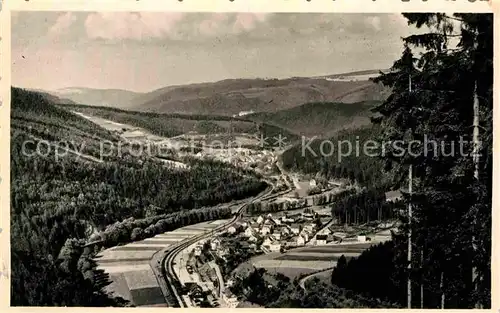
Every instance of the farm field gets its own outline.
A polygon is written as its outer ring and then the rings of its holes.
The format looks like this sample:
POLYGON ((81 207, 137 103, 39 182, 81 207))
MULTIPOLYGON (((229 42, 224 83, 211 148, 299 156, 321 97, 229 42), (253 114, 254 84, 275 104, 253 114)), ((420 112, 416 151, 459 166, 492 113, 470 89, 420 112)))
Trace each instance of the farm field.
POLYGON ((276 260, 283 260, 287 261, 287 260, 310 261, 337 261, 343 254, 346 258, 349 257, 355 257, 359 255, 359 253, 337 253, 333 254, 325 253, 298 253, 296 254, 287 254, 283 256, 276 258, 276 260))
POLYGON ((347 258, 355 257, 377 242, 371 243, 332 244, 320 246, 309 246, 293 249, 285 253, 272 253, 255 257, 248 261, 254 266, 258 268, 264 268, 271 273, 281 273, 293 279, 298 276, 315 272, 321 270, 331 268, 335 266, 338 259, 343 255, 347 258))
POLYGON ((110 275, 111 284, 106 287, 107 291, 115 296, 118 296, 128 300, 135 306, 166 306, 165 300, 153 271, 150 266, 150 260, 155 253, 186 238, 194 236, 211 230, 220 225, 220 221, 211 221, 188 226, 150 238, 120 246, 113 247, 105 250, 98 254, 96 258, 98 269, 102 269, 110 275))

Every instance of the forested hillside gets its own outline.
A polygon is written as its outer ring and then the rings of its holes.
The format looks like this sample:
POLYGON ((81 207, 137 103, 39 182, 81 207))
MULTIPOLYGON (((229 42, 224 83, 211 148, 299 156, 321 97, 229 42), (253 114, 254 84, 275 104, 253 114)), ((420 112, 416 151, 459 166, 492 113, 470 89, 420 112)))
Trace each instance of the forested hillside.
POLYGON ((364 148, 366 143, 374 140, 380 131, 379 127, 375 125, 371 125, 362 128, 342 131, 333 137, 314 140, 310 139, 303 140, 284 152, 282 156, 283 166, 287 169, 304 173, 313 174, 319 173, 327 178, 345 178, 363 185, 372 185, 383 186, 389 181, 388 175, 383 175, 383 163, 381 159, 382 149, 372 149, 366 154, 364 148))
POLYGON ((143 158, 139 161, 133 158, 100 160, 96 154, 100 138, 116 141, 113 135, 88 121, 60 108, 56 107, 40 94, 12 88, 11 153, 11 237, 12 259, 12 305, 71 305, 86 306, 117 305, 121 303, 108 298, 101 290, 106 283, 106 275, 95 271, 95 265, 91 259, 95 251, 81 246, 93 234, 99 234, 104 246, 135 240, 195 222, 227 216, 231 212, 203 208, 219 203, 250 196, 262 191, 267 185, 250 174, 220 163, 191 160, 190 171, 179 171, 153 159, 143 158), (81 150, 85 157, 77 157, 76 153, 56 159, 54 153, 56 144, 67 140, 74 142, 77 147, 84 146, 81 150))
POLYGON ((224 116, 192 114, 194 115, 176 114, 166 114, 146 112, 129 111, 104 107, 95 107, 80 105, 65 105, 62 107, 72 110, 83 113, 88 115, 97 116, 117 122, 131 125, 143 128, 156 135, 167 137, 173 137, 191 132, 204 135, 217 134, 225 134, 229 135, 233 134, 242 133, 252 134, 259 138, 262 136, 271 138, 280 134, 291 141, 299 139, 295 134, 280 127, 266 123, 256 122, 247 119, 224 116))
POLYGON ((310 137, 314 136, 327 137, 331 136, 340 130, 357 128, 371 124, 370 118, 371 114, 370 109, 380 102, 374 101, 366 101, 368 102, 348 103, 334 103, 328 102, 308 103, 289 109, 283 110, 273 113, 257 113, 247 116, 248 119, 267 123, 278 126, 296 134, 310 137))
POLYGON ((164 113, 173 113, 217 115, 234 115, 242 111, 273 112, 290 108, 311 102, 342 102, 351 103, 376 100, 384 100, 388 93, 385 87, 368 80, 358 81, 338 81, 321 78, 296 77, 285 79, 229 79, 211 83, 206 83, 177 86, 171 86, 153 91, 140 96, 134 99, 133 110, 150 111, 164 113))

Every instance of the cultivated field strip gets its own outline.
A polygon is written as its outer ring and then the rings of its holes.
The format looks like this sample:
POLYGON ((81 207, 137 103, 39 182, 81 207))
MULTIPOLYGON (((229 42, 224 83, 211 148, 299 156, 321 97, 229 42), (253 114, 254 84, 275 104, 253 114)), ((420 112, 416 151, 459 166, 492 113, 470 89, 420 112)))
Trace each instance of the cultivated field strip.
POLYGON ((122 265, 118 264, 112 265, 100 266, 99 265, 98 269, 106 270, 105 271, 110 274, 119 273, 123 273, 131 271, 138 271, 147 270, 150 268, 149 264, 145 263, 137 263, 139 264, 122 265))
MULTIPOLYGON (((158 251, 158 248, 162 248, 165 247, 165 244, 160 242, 161 243, 155 242, 139 242, 135 243, 132 243, 126 246, 128 247, 140 249, 138 248, 143 247, 148 247, 155 248, 155 251, 158 251)), ((178 241, 176 241, 171 241, 171 243, 174 243, 178 241)))
POLYGON ((316 253, 297 253, 295 254, 287 254, 283 256, 276 258, 278 260, 288 260, 311 261, 337 261, 343 254, 346 258, 359 256, 359 253, 336 253, 332 254, 316 253))
POLYGON ((143 244, 144 245, 125 246, 119 247, 113 250, 116 251, 158 251, 158 244, 154 245, 155 244, 151 245, 143 244))
POLYGON ((283 254, 271 254, 256 259, 251 263, 258 268, 264 268, 269 271, 274 272, 279 272, 292 278, 299 275, 317 271, 334 267, 341 256, 344 255, 347 259, 359 256, 362 252, 370 247, 374 243, 356 243, 354 244, 333 244, 318 246, 309 246, 293 249, 283 254))
POLYGON ((138 264, 142 262, 146 262, 151 258, 147 257, 142 257, 144 258, 128 258, 108 259, 99 259, 97 260, 98 264, 104 266, 105 264, 114 263, 114 264, 118 263, 123 262, 127 264, 138 264))
POLYGON ((254 262, 254 266, 258 268, 277 268, 281 269, 290 268, 307 268, 316 270, 321 269, 329 268, 337 262, 333 261, 309 261, 289 260, 285 260, 273 259, 271 260, 261 260, 255 263, 254 262))
POLYGON ((153 273, 149 268, 144 270, 130 271, 124 273, 128 286, 134 286, 134 289, 139 289, 143 288, 152 287, 150 288, 158 287, 157 283, 156 278, 153 273))
POLYGON ((110 279, 112 283, 106 287, 107 291, 130 301, 136 306, 167 306, 166 301, 150 264, 152 256, 158 251, 175 244, 185 239, 210 231, 219 225, 219 223, 210 223, 206 222, 189 226, 169 232, 157 235, 154 237, 107 249, 103 251, 95 258, 99 268, 110 274, 110 279))

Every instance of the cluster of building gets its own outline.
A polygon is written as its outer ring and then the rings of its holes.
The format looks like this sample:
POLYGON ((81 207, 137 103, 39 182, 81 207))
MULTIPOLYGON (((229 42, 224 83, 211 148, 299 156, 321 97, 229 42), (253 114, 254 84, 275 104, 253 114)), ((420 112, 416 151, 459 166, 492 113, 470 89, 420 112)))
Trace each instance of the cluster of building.
POLYGON ((260 171, 264 173, 270 173, 273 169, 273 165, 277 160, 277 156, 272 151, 266 150, 256 150, 233 146, 235 147, 228 147, 225 149, 206 149, 195 154, 196 157, 201 158, 211 158, 222 162, 229 163, 237 167, 248 168, 252 168, 260 171))
POLYGON ((213 293, 214 293, 215 288, 210 289, 210 286, 207 286, 207 284, 187 283, 185 288, 187 289, 187 294, 183 295, 184 300, 188 306, 203 307, 208 304, 209 307, 215 307, 219 306, 219 304, 215 297, 213 293))
POLYGON ((239 302, 236 296, 233 294, 227 289, 223 292, 222 297, 222 299, 228 308, 235 308, 238 306, 239 302))
MULTIPOLYGON (((237 235, 249 243, 249 248, 261 249, 265 252, 278 252, 293 247, 303 246, 313 238, 318 230, 318 225, 313 221, 317 213, 313 212, 305 212, 293 215, 284 215, 280 217, 276 217, 271 214, 265 216, 261 215, 257 217, 250 218, 243 222, 235 225, 228 228, 228 234, 237 235)), ((316 238, 320 240, 318 244, 322 243, 321 238, 316 238)))

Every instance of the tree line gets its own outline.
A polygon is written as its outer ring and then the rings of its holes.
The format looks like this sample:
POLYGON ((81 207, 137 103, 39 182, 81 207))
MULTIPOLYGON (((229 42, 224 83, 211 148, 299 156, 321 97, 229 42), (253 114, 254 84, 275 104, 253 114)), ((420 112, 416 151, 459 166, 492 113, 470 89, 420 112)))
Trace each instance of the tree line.
POLYGON ((396 218, 399 214, 399 211, 405 207, 401 201, 391 202, 386 201, 385 190, 380 188, 364 188, 358 192, 346 192, 338 195, 331 205, 332 215, 339 223, 352 224, 362 224, 377 220, 379 221, 396 218))
POLYGON ((393 235, 392 243, 374 248, 356 261, 352 260, 347 264, 339 263, 332 278, 335 283, 347 289, 381 298, 391 298, 401 306, 416 308, 489 308, 491 304, 491 231, 493 102, 493 14, 464 14, 427 13, 423 14, 403 14, 409 25, 426 30, 403 39, 405 48, 400 59, 396 60, 390 72, 381 74, 376 80, 393 89, 387 100, 373 110, 379 115, 373 121, 381 125, 381 131, 378 135, 380 141, 405 142, 403 154, 391 148, 387 152, 383 168, 391 172, 392 183, 407 190, 402 197, 407 208, 399 216, 401 225, 393 235), (409 154, 410 142, 425 140, 438 143, 426 146, 415 144, 409 154), (377 271, 385 272, 384 277, 377 277, 377 271), (418 56, 415 52, 415 47, 422 51, 418 56))
POLYGON ((283 167, 288 170, 301 172, 307 174, 319 174, 327 179, 346 179, 352 183, 358 183, 362 185, 382 185, 386 180, 388 176, 382 174, 383 164, 379 157, 383 151, 370 151, 370 153, 365 153, 363 148, 366 142, 376 139, 376 134, 380 132, 380 128, 376 124, 355 129, 342 131, 332 138, 322 139, 307 140, 293 146, 282 154, 283 167), (339 153, 348 154, 341 156, 339 158, 339 153), (351 153, 349 153, 349 145, 351 148, 351 153))
MULTIPOLYGON (((309 296, 284 292, 279 306, 325 307, 333 304, 326 303, 327 295, 339 292, 369 299, 368 303, 356 303, 356 308, 367 304, 371 307, 392 306, 414 308, 491 308, 491 216, 492 204, 493 70, 493 14, 471 14, 419 13, 415 14, 403 14, 410 25, 423 30, 403 38, 404 50, 389 72, 382 74, 374 81, 392 89, 392 94, 373 110, 376 115, 373 120, 379 130, 370 135, 379 142, 402 142, 403 153, 389 145, 384 157, 372 164, 376 174, 364 182, 376 187, 380 178, 393 188, 402 188, 404 209, 399 206, 397 217, 401 226, 393 232, 392 241, 374 247, 348 262, 344 257, 340 259, 332 276, 333 286, 322 286, 313 283, 306 292, 309 296), (423 145, 425 139, 436 144, 423 145)), ((356 220, 367 221, 380 208, 381 192, 348 196, 334 205, 340 219, 351 223, 356 220)), ((323 166, 329 168, 327 159, 305 157, 302 161, 298 156, 300 151, 296 149, 287 158, 287 166, 314 173, 323 166)), ((352 303, 341 303, 342 307, 351 307, 352 303)), ((388 208, 383 211, 388 213, 392 210, 388 208)), ((365 162, 359 158, 358 164, 365 162)))

